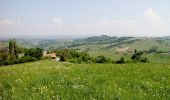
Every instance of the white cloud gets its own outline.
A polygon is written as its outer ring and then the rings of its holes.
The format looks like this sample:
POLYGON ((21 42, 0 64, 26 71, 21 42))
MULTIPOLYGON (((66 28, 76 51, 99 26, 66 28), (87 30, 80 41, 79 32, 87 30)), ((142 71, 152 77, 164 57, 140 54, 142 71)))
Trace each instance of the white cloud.
POLYGON ((103 32, 103 34, 107 33, 111 35, 112 32, 115 35, 123 35, 140 36, 153 36, 168 35, 170 32, 170 31, 168 27, 169 25, 170 27, 170 23, 169 19, 164 19, 159 16, 156 11, 154 11, 151 7, 144 12, 144 16, 143 16, 133 19, 120 20, 118 19, 110 20, 104 19, 98 22, 94 25, 90 26, 92 27, 87 29, 90 30, 94 33, 97 32, 95 33, 103 32))
POLYGON ((23 27, 24 27, 20 20, 16 20, 16 21, 8 19, 4 19, 0 20, 0 33, 6 34, 13 33, 21 32, 23 27))
POLYGON ((63 19, 56 17, 45 21, 43 20, 40 21, 42 22, 32 23, 32 25, 26 23, 25 22, 23 27, 21 27, 21 21, 12 21, 8 19, 2 20, 0 20, 0 32, 23 33, 27 33, 31 35, 57 35, 61 35, 59 34, 66 35, 97 35, 104 34, 108 35, 127 36, 157 36, 170 35, 170 30, 168 26, 170 26, 170 19, 165 19, 158 15, 156 11, 155 12, 153 8, 150 8, 140 14, 143 14, 143 16, 139 16, 138 18, 128 19, 120 20, 122 19, 114 19, 110 20, 106 19, 102 19, 96 22, 92 22, 84 24, 80 22, 78 24, 72 23, 67 22, 63 24, 63 19), (5 26, 6 28, 3 27, 5 26))
POLYGON ((39 23, 34 24, 34 27, 39 28, 46 26, 45 25, 45 24, 41 22, 39 23))
POLYGON ((62 21, 63 22, 61 18, 53 18, 52 21, 52 23, 54 23, 58 25, 62 25, 62 21))
POLYGON ((161 19, 159 15, 152 9, 154 8, 149 8, 148 10, 144 12, 144 15, 150 19, 152 21, 160 21, 161 19))
POLYGON ((14 25, 14 22, 8 19, 2 19, 4 20, 0 20, 0 26, 10 25, 14 25))
POLYGON ((11 30, 13 27, 15 23, 12 21, 8 19, 3 19, 1 20, 0 21, 0 33, 4 33, 2 34, 7 33, 9 33, 7 31, 11 30))

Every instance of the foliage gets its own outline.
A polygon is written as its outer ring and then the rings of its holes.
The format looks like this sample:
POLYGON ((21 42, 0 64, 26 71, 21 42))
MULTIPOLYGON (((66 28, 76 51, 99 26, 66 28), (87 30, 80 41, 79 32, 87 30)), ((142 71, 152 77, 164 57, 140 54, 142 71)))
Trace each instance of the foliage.
POLYGON ((138 52, 137 51, 135 48, 135 53, 133 54, 131 58, 132 60, 132 62, 137 63, 135 62, 140 62, 145 63, 149 62, 148 58, 144 57, 142 57, 143 53, 142 51, 138 52))
POLYGON ((18 48, 17 44, 16 39, 10 39, 9 41, 9 45, 8 49, 6 48, 4 48, 0 50, 0 65, 4 65, 17 64, 18 62, 18 55, 19 51, 18 53, 18 48))
POLYGON ((9 50, 8 59, 10 60, 14 59, 14 60, 18 58, 18 52, 19 54, 18 49, 16 39, 10 39, 9 42, 9 50))
POLYGON ((154 46, 150 48, 148 52, 151 53, 157 53, 158 51, 158 46, 154 46))
POLYGON ((96 63, 111 63, 111 59, 101 55, 101 56, 96 57, 96 60, 95 58, 96 63))
POLYGON ((38 59, 38 60, 41 59, 42 55, 42 49, 38 48, 33 48, 29 49, 23 48, 18 47, 17 44, 16 39, 10 39, 9 41, 9 45, 8 49, 6 48, 4 48, 0 50, 0 65, 10 65, 15 64, 28 62, 35 61, 38 59), (18 58, 18 54, 20 53, 24 53, 25 51, 25 56, 21 57, 23 58, 18 58))
POLYGON ((73 58, 71 59, 66 60, 71 63, 78 63, 78 59, 73 58))
POLYGON ((24 53, 29 49, 22 47, 18 47, 18 52, 20 53, 24 53))
POLYGON ((85 62, 86 63, 91 62, 91 57, 89 56, 90 55, 85 52, 77 52, 76 50, 72 49, 62 49, 60 50, 56 50, 57 57, 58 56, 59 56, 61 61, 71 61, 72 62, 74 58, 74 62, 75 61, 79 63, 81 63, 85 62))
POLYGON ((142 59, 141 57, 141 62, 144 63, 145 63, 149 62, 148 58, 144 57, 142 59))
POLYGON ((5 65, 6 62, 8 57, 8 51, 5 47, 4 49, 0 49, 0 65, 5 65))
POLYGON ((38 59, 42 59, 41 58, 43 54, 43 52, 41 48, 30 48, 32 49, 28 49, 25 53, 25 56, 29 56, 34 57, 38 59))
POLYGON ((26 55, 28 56, 24 56, 20 58, 19 59, 19 63, 31 62, 39 60, 37 58, 30 56, 26 55))
POLYGON ((119 61, 118 59, 116 62, 117 64, 121 64, 125 63, 124 57, 121 57, 119 61))
POLYGON ((65 61, 70 57, 69 50, 67 49, 60 49, 62 50, 57 50, 55 51, 57 56, 61 57, 60 58, 60 61, 65 61))

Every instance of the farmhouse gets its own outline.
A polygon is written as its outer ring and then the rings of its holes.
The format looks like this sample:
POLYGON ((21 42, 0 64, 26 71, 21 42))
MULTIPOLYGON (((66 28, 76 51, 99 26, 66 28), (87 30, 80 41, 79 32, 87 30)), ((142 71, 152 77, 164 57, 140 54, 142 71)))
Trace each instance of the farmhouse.
POLYGON ((60 60, 56 55, 56 53, 49 53, 48 55, 47 51, 43 51, 43 57, 45 57, 49 59, 59 61, 60 60))

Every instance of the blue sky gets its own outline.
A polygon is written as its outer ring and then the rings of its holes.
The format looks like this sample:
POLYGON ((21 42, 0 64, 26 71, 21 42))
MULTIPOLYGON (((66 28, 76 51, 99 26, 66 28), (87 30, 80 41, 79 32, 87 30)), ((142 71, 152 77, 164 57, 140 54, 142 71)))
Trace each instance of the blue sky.
POLYGON ((170 27, 169 29, 170 23, 170 0, 0 0, 0 35, 3 36, 36 36, 34 37, 43 36, 83 36, 100 35, 102 34, 116 36, 163 36, 170 35, 170 27))

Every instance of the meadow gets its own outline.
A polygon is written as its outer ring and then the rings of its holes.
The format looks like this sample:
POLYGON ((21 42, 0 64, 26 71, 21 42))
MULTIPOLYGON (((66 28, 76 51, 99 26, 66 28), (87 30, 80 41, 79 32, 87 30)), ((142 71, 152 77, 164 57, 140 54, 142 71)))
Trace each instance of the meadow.
POLYGON ((149 63, 143 64, 139 63, 133 64, 134 63, 126 64, 75 64, 58 62, 43 60, 41 61, 33 62, 0 67, 0 100, 60 100, 104 100, 162 100, 170 100, 170 65, 166 64, 155 64, 149 63))

